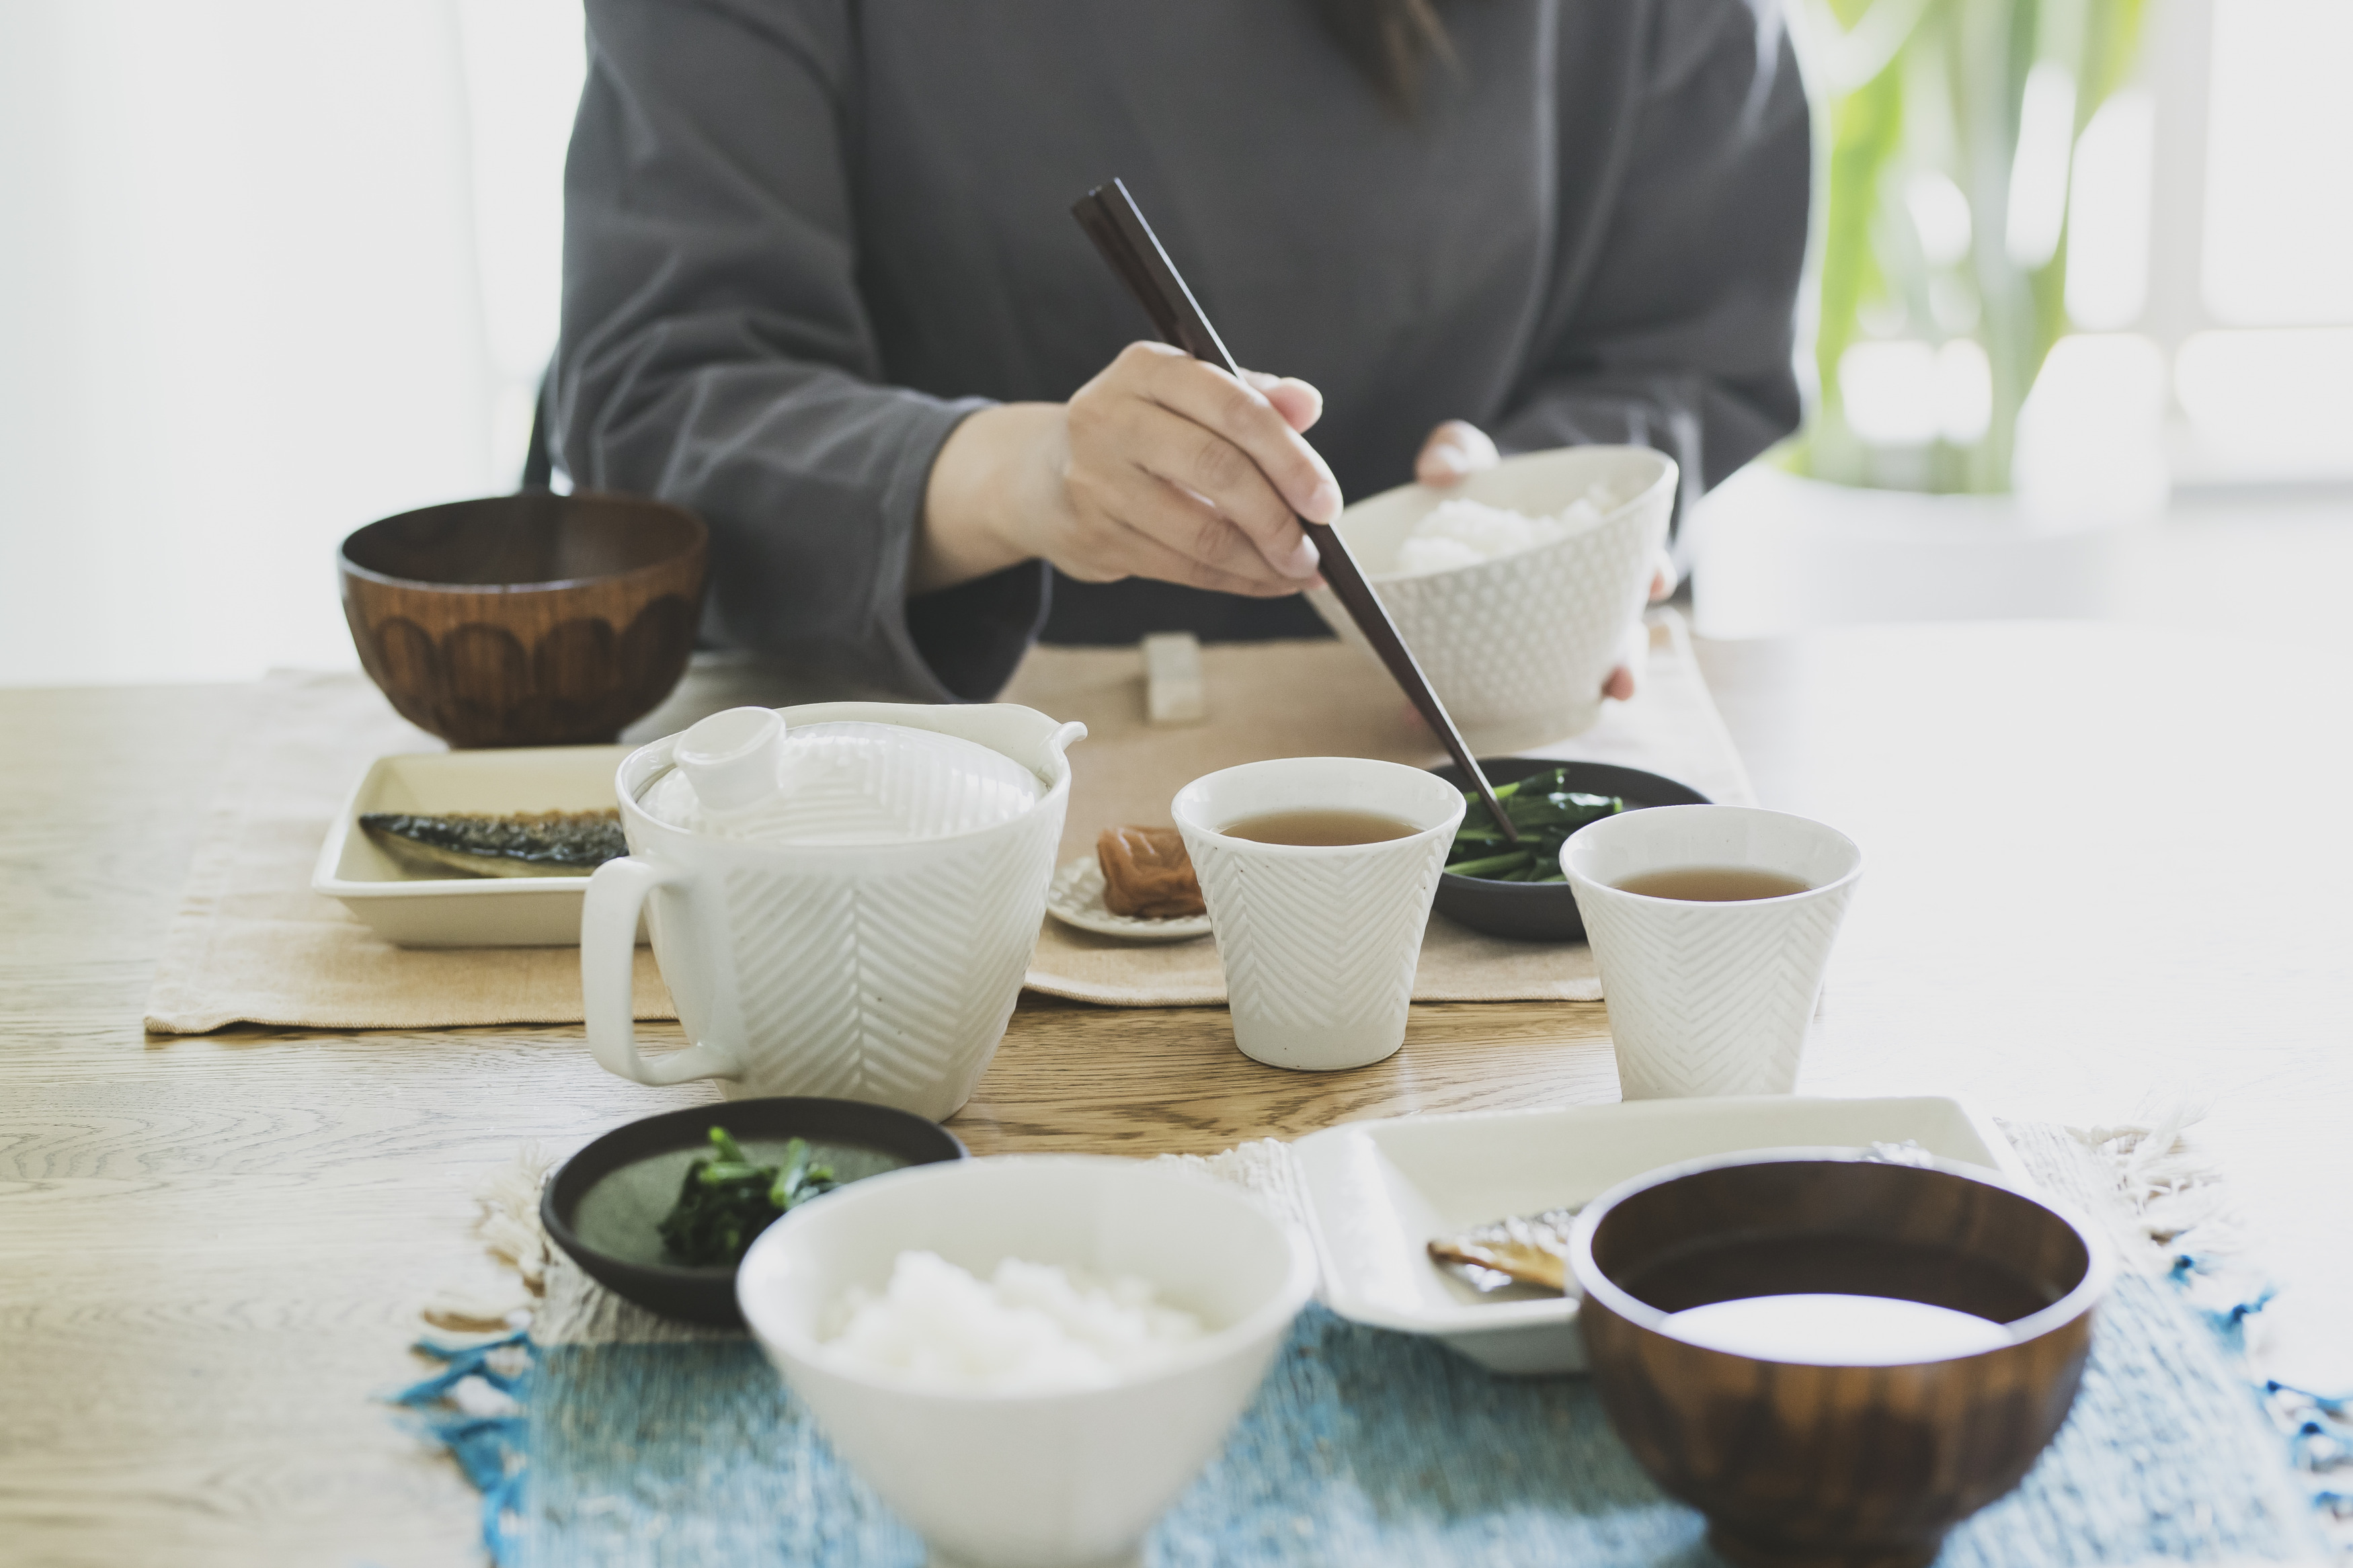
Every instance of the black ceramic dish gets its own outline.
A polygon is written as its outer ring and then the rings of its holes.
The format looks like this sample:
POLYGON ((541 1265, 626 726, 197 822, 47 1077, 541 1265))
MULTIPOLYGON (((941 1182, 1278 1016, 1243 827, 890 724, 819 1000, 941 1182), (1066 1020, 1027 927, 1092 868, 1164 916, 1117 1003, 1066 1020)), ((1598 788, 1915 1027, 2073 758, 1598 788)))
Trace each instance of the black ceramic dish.
POLYGON ((723 1125, 755 1162, 776 1162, 790 1138, 806 1139, 845 1183, 904 1166, 965 1159, 965 1146, 942 1126, 913 1113, 863 1102, 814 1098, 742 1099, 659 1114, 624 1125, 590 1142, 559 1168, 543 1190, 540 1216, 550 1237, 593 1278, 622 1296, 663 1316, 722 1326, 742 1326, 734 1291, 735 1267, 687 1267, 668 1260, 655 1226, 675 1202, 689 1163, 709 1152, 708 1130, 723 1125))
MULTIPOLYGON (((1583 940, 1585 931, 1573 892, 1566 882, 1518 883, 1443 874, 1434 899, 1436 910, 1463 925, 1488 934, 1535 941, 1567 942, 1583 940)), ((1572 790, 1622 798, 1642 806, 1713 804, 1707 797, 1680 782, 1641 770, 1609 764, 1523 757, 1479 759, 1491 782, 1499 787, 1535 773, 1564 768, 1572 790)), ((1459 770, 1450 763, 1432 771, 1460 789, 1469 787, 1459 770)))

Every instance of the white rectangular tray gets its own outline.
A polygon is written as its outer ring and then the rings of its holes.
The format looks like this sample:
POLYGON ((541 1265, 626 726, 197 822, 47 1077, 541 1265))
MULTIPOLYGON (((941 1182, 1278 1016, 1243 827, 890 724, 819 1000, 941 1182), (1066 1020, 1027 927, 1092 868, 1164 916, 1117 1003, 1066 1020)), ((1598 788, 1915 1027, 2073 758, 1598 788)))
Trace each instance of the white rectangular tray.
POLYGON ((615 773, 631 747, 607 745, 418 753, 380 757, 359 780, 326 836, 311 880, 313 891, 336 899, 385 939, 403 946, 577 945, 586 877, 420 879, 405 873, 357 825, 360 815, 383 811, 427 815, 609 809, 616 805, 615 773))
POLYGON ((1492 1370, 1511 1373, 1577 1372, 1586 1367, 1576 1300, 1517 1286, 1484 1296, 1429 1260, 1428 1241, 1502 1218, 1588 1202, 1627 1178, 1680 1161, 1759 1148, 1852 1147, 1910 1140, 1936 1156, 1993 1168, 2016 1184, 2031 1184, 2016 1153, 1990 1123, 1958 1101, 1945 1098, 1841 1099, 1770 1097, 1650 1100, 1535 1110, 1410 1117, 1346 1124, 1305 1137, 1292 1146, 1324 1275, 1325 1301, 1338 1315, 1375 1327, 1433 1336, 1492 1370))

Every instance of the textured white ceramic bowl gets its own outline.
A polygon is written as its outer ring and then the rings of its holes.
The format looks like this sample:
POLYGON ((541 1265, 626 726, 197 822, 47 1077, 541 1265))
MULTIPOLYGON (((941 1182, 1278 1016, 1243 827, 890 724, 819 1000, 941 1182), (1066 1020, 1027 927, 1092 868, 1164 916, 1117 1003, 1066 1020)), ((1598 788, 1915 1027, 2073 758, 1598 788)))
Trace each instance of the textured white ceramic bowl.
MULTIPOLYGON (((1443 490, 1410 484, 1346 508, 1335 525, 1473 752, 1493 754, 1540 745, 1584 731, 1599 716, 1601 688, 1644 604, 1655 558, 1667 539, 1678 479, 1676 463, 1647 447, 1588 446, 1522 455, 1443 490), (1599 521, 1548 544, 1480 564, 1414 577, 1398 574, 1398 548, 1412 526, 1445 500, 1461 498, 1539 517, 1556 515, 1599 483, 1619 499, 1599 521)), ((1328 588, 1309 593, 1319 614, 1344 638, 1371 652, 1328 588)))
POLYGON ((749 1328, 845 1460, 927 1541, 932 1568, 1102 1568, 1141 1563, 1143 1535, 1209 1459, 1259 1385, 1315 1279, 1310 1245, 1234 1188, 1191 1172, 1134 1161, 1089 1156, 1013 1156, 909 1169, 860 1182, 791 1213, 759 1237, 738 1270, 738 1299, 749 1328), (929 1391, 831 1357, 817 1335, 825 1313, 851 1284, 879 1290, 902 1250, 928 1249, 982 1277, 1006 1257, 1145 1279, 1166 1302, 1198 1314, 1212 1331, 1162 1371, 1102 1390, 1043 1395, 929 1391))

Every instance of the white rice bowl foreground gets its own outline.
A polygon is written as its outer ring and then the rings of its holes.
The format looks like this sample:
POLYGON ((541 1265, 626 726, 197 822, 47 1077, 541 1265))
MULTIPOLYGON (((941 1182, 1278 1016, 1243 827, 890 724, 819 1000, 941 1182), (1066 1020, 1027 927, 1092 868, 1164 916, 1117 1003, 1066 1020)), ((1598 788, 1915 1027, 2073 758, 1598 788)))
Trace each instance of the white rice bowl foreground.
POLYGON ((828 1355, 847 1366, 885 1373, 916 1386, 945 1391, 1034 1394, 1106 1387, 1158 1371, 1207 1332, 1198 1316, 1160 1303, 1151 1284, 1131 1275, 1103 1280, 1080 1270, 1005 1258, 986 1282, 933 1252, 909 1249, 897 1255, 889 1283, 881 1294, 851 1285, 828 1312, 821 1332, 828 1355))
POLYGON ((1405 575, 1422 575, 1470 566, 1515 554, 1566 538, 1572 532, 1599 524, 1617 501, 1609 486, 1598 483, 1555 516, 1541 517, 1463 498, 1445 499, 1410 529, 1397 549, 1396 572, 1405 575))

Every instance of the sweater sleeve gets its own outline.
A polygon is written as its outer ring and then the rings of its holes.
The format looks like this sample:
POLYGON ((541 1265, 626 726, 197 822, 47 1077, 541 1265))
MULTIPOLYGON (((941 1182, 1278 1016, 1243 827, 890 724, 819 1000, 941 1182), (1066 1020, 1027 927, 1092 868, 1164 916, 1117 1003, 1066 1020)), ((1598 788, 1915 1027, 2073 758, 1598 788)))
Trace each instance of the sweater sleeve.
POLYGON ((588 72, 567 163, 563 318, 552 407, 565 467, 576 486, 650 494, 695 509, 713 532, 708 631, 828 680, 899 690, 925 700, 986 699, 1005 682, 1043 618, 1046 568, 1037 562, 910 603, 906 583, 932 463, 955 424, 987 401, 938 397, 889 385, 857 280, 859 260, 848 160, 855 117, 855 28, 845 0, 753 6, 747 0, 588 0, 588 72))
MULTIPOLYGON (((1683 477, 1676 520, 1699 495, 1797 426, 1800 408, 1792 362, 1795 299, 1806 247, 1810 156, 1807 107, 1795 58, 1771 0, 1667 0, 1639 11, 1645 32, 1608 120, 1614 144, 1600 174, 1603 200, 1562 203, 1592 214, 1588 230, 1562 236, 1562 280, 1518 395, 1493 434, 1505 452, 1594 442, 1649 445, 1676 458, 1683 477)), ((1564 135, 1600 129, 1565 105, 1564 135)))

